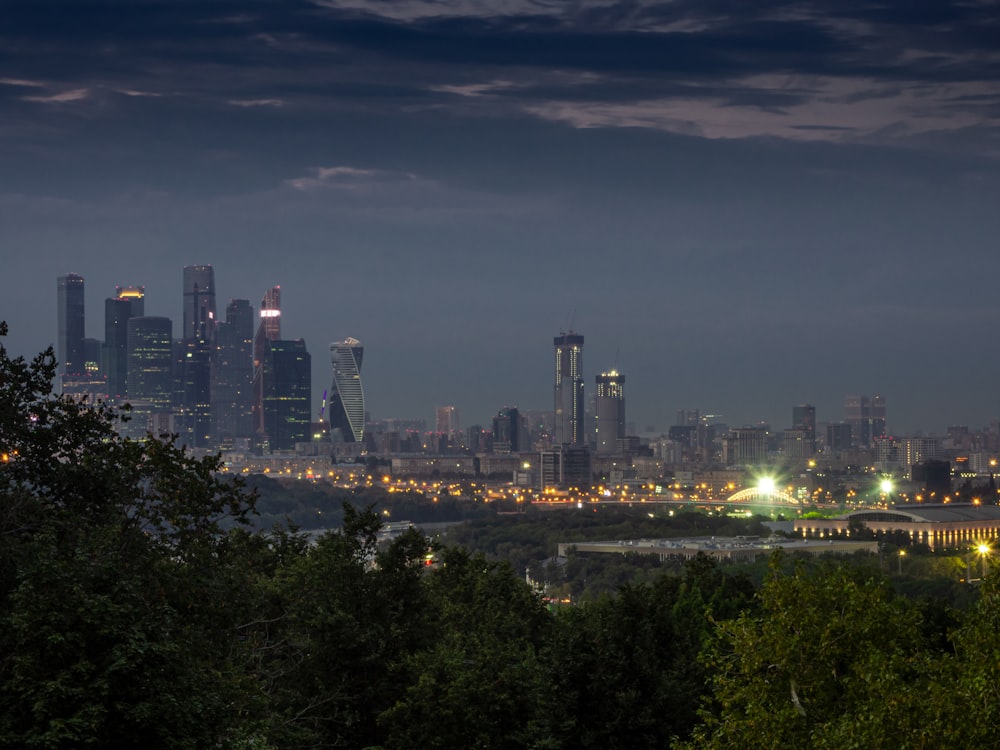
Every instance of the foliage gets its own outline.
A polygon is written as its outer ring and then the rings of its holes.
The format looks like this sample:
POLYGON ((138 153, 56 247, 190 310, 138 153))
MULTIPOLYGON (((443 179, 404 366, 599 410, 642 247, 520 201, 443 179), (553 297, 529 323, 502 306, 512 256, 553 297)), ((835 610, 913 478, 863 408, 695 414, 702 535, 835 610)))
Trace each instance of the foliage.
POLYGON ((828 564, 809 574, 799 566, 790 574, 783 573, 777 560, 773 575, 760 592, 760 612, 747 611, 720 626, 719 638, 704 663, 714 673, 712 701, 702 712, 703 723, 690 747, 718 748, 783 747, 941 747, 955 740, 957 724, 956 704, 947 687, 957 676, 955 661, 941 633, 926 627, 919 607, 893 594, 884 580, 862 576, 848 567, 828 564))
POLYGON ((540 747, 538 730, 553 701, 537 654, 550 628, 550 619, 537 596, 503 563, 489 562, 482 556, 451 548, 442 552, 439 568, 427 579, 434 639, 431 648, 413 654, 408 665, 415 678, 398 702, 383 714, 382 721, 389 733, 387 748, 440 748, 471 747, 489 749, 540 747))
POLYGON ((556 616, 557 629, 548 646, 549 667, 559 699, 555 713, 553 734, 558 738, 560 747, 661 748, 672 736, 687 736, 695 726, 698 701, 707 675, 697 657, 716 617, 732 617, 749 604, 753 591, 745 580, 724 575, 710 558, 700 556, 686 563, 683 577, 662 576, 652 585, 624 586, 615 597, 604 596, 584 606, 561 609, 556 616))
POLYGON ((224 743, 245 732, 245 718, 257 709, 257 695, 239 669, 240 592, 247 584, 221 526, 223 520, 244 521, 253 501, 237 484, 218 479, 216 459, 195 459, 168 442, 123 440, 114 431, 114 413, 100 405, 91 406, 50 391, 56 363, 50 349, 31 361, 11 359, 0 346, 0 589, 0 745, 15 747, 184 747, 224 743))

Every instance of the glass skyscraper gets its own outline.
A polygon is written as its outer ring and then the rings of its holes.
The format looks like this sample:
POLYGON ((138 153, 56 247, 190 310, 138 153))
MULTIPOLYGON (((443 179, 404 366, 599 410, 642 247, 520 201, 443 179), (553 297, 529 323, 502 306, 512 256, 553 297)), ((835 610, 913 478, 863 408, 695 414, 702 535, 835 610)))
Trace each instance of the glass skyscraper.
POLYGON ((275 286, 265 292, 259 312, 260 321, 254 337, 253 346, 252 418, 254 433, 260 441, 266 436, 266 428, 264 422, 263 402, 266 385, 265 381, 264 360, 268 342, 281 339, 281 319, 280 286, 275 286))
POLYGON ((335 440, 340 439, 346 442, 360 443, 364 437, 365 404, 362 383, 360 376, 364 349, 360 341, 350 337, 343 341, 330 343, 330 353, 333 376, 328 408, 331 437, 335 440))
POLYGON ((624 388, 625 376, 614 370, 596 376, 595 431, 597 454, 613 454, 619 451, 619 440, 625 437, 625 407, 624 388))
POLYGON ((214 268, 210 265, 195 265, 183 267, 184 318, 183 325, 183 391, 179 432, 195 447, 208 447, 211 443, 212 420, 211 401, 211 372, 214 342, 216 306, 214 277, 214 268))
POLYGON ((252 392, 253 372, 253 309, 248 300, 234 299, 227 305, 225 322, 217 322, 215 330, 215 347, 212 374, 212 392, 213 434, 214 444, 219 447, 231 447, 242 441, 248 444, 254 433, 252 418, 253 396, 252 392))
POLYGON ((582 422, 584 417, 584 384, 582 372, 582 352, 584 337, 571 331, 562 333, 554 338, 555 356, 554 408, 555 412, 555 428, 554 443, 559 444, 575 445, 583 442, 582 422))
POLYGON ((262 365, 264 390, 262 402, 262 409, 266 442, 271 451, 284 451, 293 450, 296 443, 311 441, 311 358, 302 339, 294 340, 280 340, 266 341, 262 365))
POLYGON ((84 375, 86 354, 84 341, 85 335, 85 302, 84 277, 73 273, 57 277, 58 331, 57 354, 59 362, 59 374, 65 378, 84 375))
POLYGON ((123 400, 127 391, 127 326, 129 319, 144 316, 144 287, 116 287, 116 296, 105 300, 105 338, 101 352, 101 368, 106 378, 108 399, 114 402, 123 400))
POLYGON ((125 434, 134 437, 144 436, 151 416, 158 413, 170 413, 172 404, 173 376, 173 360, 172 321, 165 317, 133 317, 127 321, 127 364, 126 397, 132 408, 131 421, 126 425, 125 434))

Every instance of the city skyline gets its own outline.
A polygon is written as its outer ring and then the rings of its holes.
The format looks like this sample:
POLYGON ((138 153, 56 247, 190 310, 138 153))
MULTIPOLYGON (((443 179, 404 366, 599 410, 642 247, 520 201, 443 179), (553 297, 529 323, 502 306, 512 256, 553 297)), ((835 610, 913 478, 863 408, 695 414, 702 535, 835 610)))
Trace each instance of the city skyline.
MULTIPOLYGON (((253 335, 254 314, 248 299, 233 298, 227 304, 225 322, 215 318, 214 266, 206 264, 183 267, 184 330, 191 333, 224 332, 205 364, 214 361, 232 366, 242 350, 247 356, 247 380, 243 386, 228 381, 236 372, 228 373, 219 383, 212 377, 211 398, 205 404, 205 435, 202 447, 208 446, 208 432, 230 434, 232 426, 220 428, 220 417, 223 422, 242 419, 240 401, 246 398, 246 418, 257 425, 249 432, 267 433, 263 407, 262 374, 270 355, 269 343, 281 339, 282 304, 280 284, 265 290, 257 316, 259 322, 253 335), (195 302, 197 287, 212 291, 206 299, 195 302), (228 404, 221 414, 208 404, 228 404), (204 320, 202 324, 191 323, 193 318, 204 320), (250 402, 256 415, 251 419, 250 402)), ((614 369, 596 374, 594 390, 586 394, 582 355, 584 336, 570 329, 553 338, 555 353, 554 443, 569 445, 595 442, 598 453, 608 452, 615 438, 625 438, 624 375, 614 369), (602 419, 614 422, 613 439, 600 425, 602 419)), ((323 388, 317 413, 313 386, 294 385, 298 402, 295 420, 302 425, 317 418, 342 434, 334 442, 360 442, 365 429, 364 418, 369 412, 365 403, 360 372, 364 348, 359 340, 350 337, 329 344, 333 373, 330 388, 323 388)), ((72 273, 56 277, 56 305, 60 337, 59 349, 66 348, 64 331, 72 329, 80 347, 88 341, 98 355, 108 388, 116 380, 109 370, 112 339, 101 341, 85 336, 85 326, 80 326, 80 310, 86 299, 84 276, 72 273), (73 303, 67 304, 67 292, 72 287, 73 303)), ((869 446, 878 436, 904 435, 912 431, 894 430, 887 418, 886 396, 844 395, 842 411, 818 422, 851 429, 852 441, 869 446)), ((704 419, 733 429, 767 427, 774 433, 803 430, 814 443, 817 424, 816 407, 812 404, 792 405, 790 421, 759 419, 752 423, 727 423, 723 414, 701 412, 704 419)), ((105 299, 105 333, 115 335, 123 314, 115 303, 134 305, 134 319, 145 324, 173 322, 169 317, 145 317, 145 287, 115 287, 116 297, 105 299)), ((291 346, 296 352, 290 361, 305 360, 307 368, 295 367, 307 381, 311 381, 311 357, 302 338, 280 342, 282 351, 291 346)), ((671 426, 690 424, 690 413, 697 422, 700 410, 680 409, 672 423, 662 428, 649 425, 635 432, 666 434, 671 426)), ((443 410, 457 420, 457 406, 435 407, 434 421, 422 416, 378 415, 376 419, 412 419, 441 426, 443 410)), ((184 384, 186 401, 191 402, 188 386, 191 352, 179 374, 184 384)), ((81 381, 74 392, 93 384, 87 376, 73 375, 81 381)), ((174 339, 174 344, 190 347, 190 339, 174 339)), ((129 345, 129 368, 135 366, 129 345)), ((977 430, 988 425, 963 425, 977 430)), ((925 434, 920 427, 913 434, 925 434)))
MULTIPOLYGON (((55 0, 13 1, 0 31, 0 97, 6 114, 0 132, 0 286, 11 354, 29 356, 58 338, 51 279, 74 271, 87 279, 87 335, 100 338, 103 302, 118 285, 144 285, 147 315, 172 318, 175 336, 183 330, 180 267, 206 262, 216 267, 216 305, 281 284, 286 328, 317 353, 348 332, 365 342, 365 396, 374 414, 433 419, 435 406, 454 403, 469 424, 486 421, 504 405, 551 409, 551 336, 571 328, 586 334, 588 398, 595 374, 614 367, 628 373, 629 421, 663 431, 677 409, 699 408, 737 426, 762 420, 786 428, 789 404, 814 403, 820 423, 842 418, 845 394, 884 394, 891 406, 889 430, 904 434, 962 423, 978 429, 1000 415, 1000 355, 990 343, 1000 312, 992 282, 1000 272, 999 69, 993 56, 994 7, 944 2, 933 7, 825 0, 744 4, 673 2, 540 4, 527 2, 255 2, 234 13, 231 3, 108 2, 96 7, 55 0)), ((313 405, 330 379, 325 356, 312 357, 313 405)))

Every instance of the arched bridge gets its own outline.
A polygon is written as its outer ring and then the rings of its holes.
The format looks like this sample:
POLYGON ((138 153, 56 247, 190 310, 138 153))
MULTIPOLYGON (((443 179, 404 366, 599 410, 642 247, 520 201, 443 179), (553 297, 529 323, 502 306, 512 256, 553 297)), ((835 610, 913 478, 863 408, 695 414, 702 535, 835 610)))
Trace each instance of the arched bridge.
POLYGON ((727 498, 726 502, 754 504, 786 504, 797 505, 800 503, 796 499, 786 492, 776 489, 768 490, 757 487, 751 487, 739 491, 727 498))

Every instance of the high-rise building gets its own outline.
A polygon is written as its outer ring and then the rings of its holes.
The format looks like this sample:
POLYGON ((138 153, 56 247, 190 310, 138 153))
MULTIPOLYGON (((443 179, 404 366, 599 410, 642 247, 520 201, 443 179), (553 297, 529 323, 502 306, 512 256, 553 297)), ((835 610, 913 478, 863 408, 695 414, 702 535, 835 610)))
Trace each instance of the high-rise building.
POLYGON ((207 447, 211 445, 212 418, 211 401, 212 367, 216 313, 214 270, 210 265, 184 266, 183 273, 184 307, 183 397, 180 412, 179 432, 193 447, 207 447))
POLYGON ((516 407, 503 407, 493 419, 492 449, 495 454, 505 455, 525 450, 528 442, 523 418, 516 407))
POLYGON ((743 427, 730 430, 729 437, 724 440, 724 462, 731 466, 759 466, 767 463, 768 455, 768 430, 763 427, 743 427))
POLYGON ((562 333, 554 338, 555 355, 554 388, 555 429, 554 444, 576 445, 585 442, 582 429, 584 416, 584 384, 582 372, 582 352, 584 337, 571 331, 562 333))
POLYGON ((184 318, 183 325, 183 336, 184 340, 197 339, 211 341, 215 323, 216 302, 215 295, 214 270, 211 265, 193 265, 183 267, 184 318))
POLYGON ((271 451, 287 451, 295 449, 295 443, 311 441, 311 358, 302 339, 294 340, 266 340, 262 363, 264 388, 262 408, 267 445, 271 451))
POLYGON ((227 305, 225 322, 216 322, 214 360, 212 364, 212 388, 213 442, 218 447, 248 447, 254 433, 252 420, 253 410, 253 348, 254 326, 253 309, 248 300, 234 299, 227 305))
POLYGON ((85 289, 83 276, 72 273, 57 278, 58 330, 57 354, 59 361, 58 373, 65 379, 85 375, 85 289))
POLYGON ((132 408, 131 419, 126 428, 127 434, 140 438, 147 430, 148 422, 152 414, 171 412, 173 383, 173 360, 172 321, 167 317, 133 317, 127 321, 127 360, 126 397, 132 408))
POLYGON ((827 433, 826 446, 829 451, 842 451, 847 450, 851 447, 852 441, 851 437, 852 427, 849 423, 844 422, 827 424, 827 433))
POLYGON ((575 446, 564 444, 549 450, 541 451, 539 457, 538 486, 540 490, 555 489, 586 492, 592 485, 592 465, 590 450, 585 445, 575 446))
POLYGON ((814 434, 816 429, 816 411, 814 405, 804 404, 792 407, 792 428, 796 430, 804 430, 814 434))
POLYGON ((844 402, 844 421, 851 425, 852 438, 856 446, 866 448, 871 447, 875 438, 886 434, 886 401, 884 397, 877 395, 873 398, 861 395, 847 395, 844 402))
POLYGON ((625 437, 625 407, 624 388, 625 376, 614 370, 596 376, 595 426, 596 450, 597 454, 615 454, 618 450, 619 441, 625 437))
POLYGON ((144 287, 122 287, 118 286, 114 297, 105 299, 105 338, 101 352, 101 368, 106 379, 108 399, 113 403, 124 399, 127 391, 127 372, 128 368, 127 351, 127 324, 129 319, 144 316, 144 287))
POLYGON ((264 423, 263 402, 265 386, 264 379, 264 355, 269 341, 280 340, 281 333, 280 286, 275 286, 265 292, 259 313, 260 321, 254 337, 253 348, 253 380, 252 387, 253 405, 252 410, 254 431, 259 441, 266 438, 266 428, 264 423))
POLYGON ((336 441, 361 443, 364 437, 365 405, 362 383, 360 376, 364 349, 360 341, 350 337, 343 341, 330 343, 330 353, 333 377, 328 404, 328 408, 331 438, 336 441))
POLYGON ((459 415, 459 410, 454 406, 439 406, 436 410, 436 433, 452 438, 456 437, 461 431, 459 415))
POLYGON ((876 394, 872 397, 871 404, 871 413, 872 435, 873 439, 887 434, 886 411, 886 401, 884 397, 876 394))

